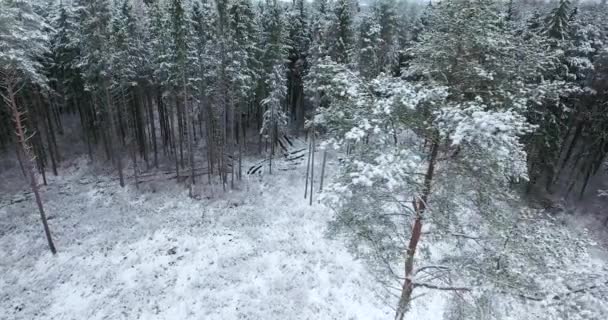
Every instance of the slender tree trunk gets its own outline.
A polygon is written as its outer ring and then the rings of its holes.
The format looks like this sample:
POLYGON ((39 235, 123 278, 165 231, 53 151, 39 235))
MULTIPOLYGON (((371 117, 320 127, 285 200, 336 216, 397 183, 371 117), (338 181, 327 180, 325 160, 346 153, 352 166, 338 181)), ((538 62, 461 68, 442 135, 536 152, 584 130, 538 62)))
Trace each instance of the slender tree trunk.
POLYGON ((162 89, 159 85, 157 88, 158 91, 155 98, 158 112, 159 122, 160 135, 163 149, 163 153, 166 157, 168 154, 168 142, 166 126, 166 119, 164 107, 163 106, 162 95, 161 91, 162 89))
POLYGON ((239 134, 240 132, 239 147, 239 174, 238 178, 240 182, 242 179, 242 161, 243 151, 245 144, 245 137, 246 139, 245 131, 245 127, 243 119, 243 115, 244 114, 240 113, 239 124, 240 124, 239 129, 240 127, 239 134))
POLYGON ((55 153, 57 163, 61 163, 61 158, 62 160, 61 154, 58 147, 57 142, 55 129, 51 120, 50 114, 52 113, 55 108, 56 110, 55 104, 54 106, 53 100, 49 100, 49 109, 46 109, 46 118, 50 132, 55 153))
POLYGON ((312 139, 309 139, 309 150, 307 164, 306 176, 305 191, 304 198, 306 199, 308 195, 308 191, 309 179, 311 163, 311 157, 312 151, 311 153, 312 143, 312 139))
POLYGON ((312 125, 311 132, 312 130, 311 145, 311 160, 310 171, 311 175, 310 180, 310 192, 309 205, 312 205, 313 201, 313 197, 314 193, 313 194, 314 180, 314 173, 315 151, 315 129, 314 120, 312 121, 312 125))
POLYGON ((52 108, 51 111, 52 114, 56 124, 57 129, 59 134, 62 135, 64 134, 63 126, 62 125, 60 112, 59 108, 52 108))
MULTIPOLYGON (((110 127, 110 142, 113 153, 117 167, 121 187, 125 186, 124 176, 123 171, 122 156, 120 151, 117 151, 117 147, 113 140, 118 134, 118 132, 114 122, 113 111, 113 106, 112 101, 107 83, 105 80, 103 84, 105 92, 107 105, 107 116, 105 120, 109 123, 110 127)), ((124 146, 124 140, 123 143, 124 146)))
MULTIPOLYGON (((124 96, 122 93, 122 87, 119 92, 120 98, 120 104, 116 106, 112 105, 113 111, 116 111, 117 120, 118 124, 118 129, 117 133, 123 146, 127 145, 126 144, 126 131, 124 127, 124 122, 123 109, 126 109, 126 104, 124 100, 124 96)), ((106 88, 108 100, 112 98, 109 88, 106 88)), ((107 108, 110 108, 109 104, 107 108)), ((114 122, 113 118, 111 122, 114 122)), ((113 114, 113 112, 110 113, 113 114)))
MULTIPOLYGON (((169 130, 171 139, 173 142, 171 146, 172 151, 174 156, 177 180, 179 181, 180 177, 179 162, 179 156, 176 148, 175 131, 175 121, 174 116, 172 112, 169 112, 169 126, 170 126, 169 130)), ((176 107, 177 105, 177 100, 176 102, 176 107)))
MULTIPOLYGON (((73 103, 77 104, 77 108, 81 122, 81 126, 83 134, 87 147, 87 151, 90 161, 94 160, 93 156, 93 152, 91 142, 91 132, 92 130, 90 125, 90 121, 88 115, 84 112, 83 112, 81 104, 80 104, 75 101, 73 103)), ((48 115, 48 122, 53 123, 49 113, 48 115)), ((76 100, 76 98, 73 99, 76 100)))
POLYGON ((15 144, 15 151, 18 161, 21 170, 24 177, 25 178, 27 178, 27 175, 26 170, 24 164, 24 160, 19 148, 18 137, 16 137, 15 144))
POLYGON ((30 186, 35 196, 36 202, 40 215, 44 230, 48 245, 53 255, 57 253, 52 237, 39 191, 38 184, 36 180, 35 171, 33 167, 33 155, 31 155, 27 140, 25 127, 22 122, 23 113, 19 111, 17 106, 13 83, 9 82, 6 87, 8 95, 7 103, 13 115, 13 119, 15 127, 18 145, 17 152, 22 154, 26 158, 23 164, 28 175, 30 186))
POLYGON ((45 136, 46 134, 49 156, 51 161, 51 165, 54 175, 57 176, 58 174, 57 169, 56 144, 53 142, 54 138, 54 133, 46 121, 46 116, 48 113, 41 101, 39 92, 35 92, 35 100, 39 114, 40 122, 45 131, 45 136))
POLYGON ((147 107, 149 120, 149 124, 154 155, 154 167, 158 169, 158 147, 155 122, 151 96, 148 94, 146 94, 145 97, 147 101, 147 107))
POLYGON ((133 163, 133 169, 135 184, 136 188, 139 189, 139 177, 138 170, 137 157, 137 153, 135 145, 132 145, 130 149, 131 149, 131 155, 133 163))
POLYGON ((320 186, 319 191, 321 192, 323 191, 324 179, 326 165, 327 155, 327 151, 326 148, 323 152, 323 156, 321 172, 320 181, 320 186))
POLYGON ((202 109, 204 113, 206 130, 207 155, 208 169, 208 183, 211 184, 212 182, 212 176, 214 169, 214 152, 215 148, 214 141, 215 131, 213 123, 214 123, 214 114, 210 104, 206 102, 206 98, 204 92, 204 90, 201 86, 199 94, 201 103, 203 104, 202 109))
POLYGON ((274 115, 275 117, 275 111, 274 109, 275 107, 273 103, 271 103, 271 109, 272 107, 271 114, 271 126, 269 129, 271 132, 270 138, 271 148, 269 162, 269 174, 272 175, 272 163, 275 150, 276 130, 276 125, 274 115))
POLYGON ((579 122, 576 127, 574 134, 571 140, 568 148, 566 152, 562 161, 562 163, 558 172, 557 177, 561 176, 562 171, 563 171, 570 159, 573 151, 581 135, 583 128, 583 122, 579 122))
POLYGON ((176 88, 174 94, 175 101, 177 120, 177 139, 179 150, 179 163, 183 169, 185 166, 183 144, 184 127, 183 122, 184 122, 183 109, 183 104, 180 103, 179 95, 176 88))
POLYGON ((235 105, 232 100, 230 104, 231 113, 230 111, 231 117, 231 122, 230 120, 231 129, 230 127, 231 137, 230 151, 231 161, 231 189, 234 189, 235 171, 235 165, 234 160, 235 156, 236 138, 235 132, 236 128, 236 119, 235 114, 236 116, 236 110, 235 105))
MULTIPOLYGON (((193 122, 193 112, 191 106, 188 102, 188 93, 186 77, 185 71, 183 74, 184 105, 186 114, 186 132, 188 141, 189 163, 191 172, 190 177, 190 195, 192 198, 193 194, 192 189, 195 183, 195 162, 193 142, 193 137, 195 128, 193 126, 191 131, 189 130, 190 126, 193 122)), ((183 66, 183 70, 185 70, 185 66, 183 66)))
POLYGON ((397 320, 403 320, 405 315, 410 307, 414 285, 413 281, 414 271, 414 259, 417 248, 422 232, 422 225, 423 215, 427 206, 427 202, 430 195, 438 155, 439 145, 437 141, 432 141, 431 152, 429 162, 425 176, 422 193, 419 198, 414 199, 413 204, 416 214, 406 254, 405 269, 405 278, 395 318, 397 320))

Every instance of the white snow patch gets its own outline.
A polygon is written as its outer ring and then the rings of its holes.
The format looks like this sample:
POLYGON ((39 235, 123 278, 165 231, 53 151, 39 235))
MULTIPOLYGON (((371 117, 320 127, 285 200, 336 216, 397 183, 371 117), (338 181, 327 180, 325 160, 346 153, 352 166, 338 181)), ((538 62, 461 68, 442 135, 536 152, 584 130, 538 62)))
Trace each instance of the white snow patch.
POLYGON ((56 320, 107 319, 265 319, 388 319, 394 312, 376 294, 377 284, 362 265, 349 254, 341 242, 327 239, 324 234, 331 211, 318 204, 311 206, 302 197, 304 189, 303 168, 244 182, 249 192, 235 191, 216 200, 191 200, 181 186, 153 194, 140 192, 131 187, 121 190, 117 182, 107 177, 89 178, 82 163, 62 177, 49 177, 49 186, 42 190, 50 224, 59 252, 55 258, 48 251, 32 199, 0 207, 0 319, 52 319, 56 320))

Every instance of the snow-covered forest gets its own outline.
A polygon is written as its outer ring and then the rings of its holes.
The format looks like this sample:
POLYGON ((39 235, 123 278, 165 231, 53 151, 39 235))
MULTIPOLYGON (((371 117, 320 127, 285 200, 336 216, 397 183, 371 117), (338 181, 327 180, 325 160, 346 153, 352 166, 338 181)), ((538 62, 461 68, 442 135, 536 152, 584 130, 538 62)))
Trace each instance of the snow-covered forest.
POLYGON ((430 320, 541 319, 597 320, 608 318, 608 33, 607 1, 535 0, 0 0, 0 319, 426 319, 430 320))

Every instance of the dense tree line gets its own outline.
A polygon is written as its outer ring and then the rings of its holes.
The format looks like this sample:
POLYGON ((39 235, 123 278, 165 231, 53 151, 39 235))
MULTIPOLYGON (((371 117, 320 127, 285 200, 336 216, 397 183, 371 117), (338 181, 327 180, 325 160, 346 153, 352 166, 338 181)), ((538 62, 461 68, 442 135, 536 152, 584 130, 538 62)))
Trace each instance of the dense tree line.
MULTIPOLYGON (((505 293, 538 301, 545 299, 526 292, 541 291, 532 278, 543 270, 540 262, 526 279, 503 270, 517 265, 517 259, 528 260, 533 249, 511 246, 516 235, 542 243, 564 238, 558 233, 542 239, 532 238, 543 226, 521 223, 521 218, 505 213, 515 194, 542 200, 544 207, 555 206, 558 198, 575 199, 588 193, 590 182, 603 169, 608 148, 608 118, 605 107, 608 100, 607 67, 608 13, 604 4, 521 0, 448 0, 426 4, 413 1, 378 0, 362 3, 356 0, 279 1, 275 0, 90 0, 56 1, 0 0, 0 151, 16 153, 23 172, 37 195, 38 174, 46 184, 46 173, 59 174, 59 164, 69 155, 70 147, 61 145, 68 118, 77 118, 79 137, 91 161, 110 160, 122 187, 145 170, 169 167, 190 186, 219 180, 224 189, 234 187, 242 177, 242 157, 255 152, 269 158, 269 171, 285 134, 306 134, 311 139, 311 167, 314 171, 315 137, 324 137, 323 150, 334 148, 345 155, 336 182, 329 186, 327 202, 338 213, 332 229, 354 235, 353 247, 366 247, 370 262, 384 274, 400 274, 402 278, 397 316, 400 320, 408 309, 415 286, 439 288, 430 282, 414 283, 414 259, 427 215, 445 236, 475 233, 492 247, 472 261, 462 255, 450 257, 451 264, 476 265, 476 270, 464 267, 456 273, 459 278, 475 282, 482 275, 495 280, 482 290, 505 293), (466 205, 478 211, 461 219, 447 213, 466 205), (406 262, 402 272, 393 272, 394 261, 406 262), (524 293, 513 288, 526 287, 524 293)), ((553 264, 578 254, 570 247, 549 258, 553 264)), ((49 243, 54 248, 41 201, 37 201, 49 243)), ((478 311, 459 306, 455 312, 463 319, 478 311)), ((443 286, 443 290, 468 291, 469 287, 443 286)))

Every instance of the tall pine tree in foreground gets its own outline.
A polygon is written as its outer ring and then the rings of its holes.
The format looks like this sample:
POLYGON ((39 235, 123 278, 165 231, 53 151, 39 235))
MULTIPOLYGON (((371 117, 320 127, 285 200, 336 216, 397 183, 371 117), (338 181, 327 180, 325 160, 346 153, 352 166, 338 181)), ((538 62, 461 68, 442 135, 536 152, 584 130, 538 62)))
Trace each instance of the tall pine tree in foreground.
POLYGON ((0 5, 0 48, 4 48, 0 52, 0 95, 13 121, 15 140, 17 145, 16 152, 24 168, 37 205, 47 242, 52 254, 56 254, 56 250, 48 223, 39 188, 39 182, 35 168, 36 162, 31 143, 32 137, 39 133, 29 130, 27 126, 36 115, 27 112, 25 106, 20 104, 24 101, 18 98, 28 83, 45 88, 48 82, 42 71, 42 66, 39 61, 43 55, 48 53, 48 38, 42 33, 45 26, 41 17, 35 13, 29 2, 16 0, 1 0, 0 5))
MULTIPOLYGON (((517 36, 500 23, 499 7, 490 1, 451 0, 440 3, 435 7, 429 30, 421 35, 421 41, 412 49, 413 61, 404 74, 408 80, 383 76, 369 81, 359 78, 345 66, 324 60, 314 71, 310 86, 325 93, 329 104, 315 120, 331 133, 326 143, 346 153, 336 181, 329 187, 326 202, 336 210, 336 218, 332 225, 333 232, 350 236, 352 249, 368 260, 370 266, 390 288, 397 278, 401 284, 395 319, 402 320, 410 308, 416 291, 428 289, 468 294, 467 303, 488 309, 507 310, 510 304, 521 298, 541 303, 573 296, 576 301, 552 307, 548 312, 574 315, 578 304, 598 298, 591 292, 575 296, 553 292, 554 287, 546 287, 543 277, 563 279, 558 292, 565 291, 579 277, 562 271, 586 254, 581 244, 536 211, 530 212, 518 205, 511 185, 527 179, 526 152, 521 138, 533 130, 525 116, 528 105, 554 86, 539 80, 553 60, 543 47, 538 47, 517 36), (562 243, 562 250, 547 252, 554 241, 562 243), (430 248, 439 246, 446 249, 444 253, 431 253, 430 248), (480 253, 474 248, 481 244, 485 249, 480 253)), ((468 318, 478 318, 480 309, 463 309, 468 318)), ((589 279, 595 278, 595 270, 584 275, 589 279)))

